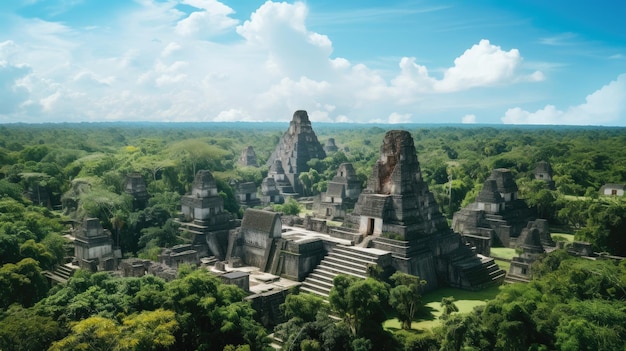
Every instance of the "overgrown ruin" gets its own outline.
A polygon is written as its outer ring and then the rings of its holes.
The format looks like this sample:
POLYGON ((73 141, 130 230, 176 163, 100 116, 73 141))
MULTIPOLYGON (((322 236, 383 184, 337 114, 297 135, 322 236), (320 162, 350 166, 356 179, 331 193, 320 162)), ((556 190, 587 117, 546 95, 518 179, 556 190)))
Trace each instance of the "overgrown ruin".
POLYGON ((485 181, 482 189, 478 195, 475 202, 467 206, 454 214, 452 224, 452 228, 466 237, 467 241, 478 248, 479 252, 488 255, 491 246, 514 247, 517 239, 528 222, 535 219, 534 214, 523 199, 518 198, 518 187, 509 169, 498 168, 493 170, 489 178, 485 181))

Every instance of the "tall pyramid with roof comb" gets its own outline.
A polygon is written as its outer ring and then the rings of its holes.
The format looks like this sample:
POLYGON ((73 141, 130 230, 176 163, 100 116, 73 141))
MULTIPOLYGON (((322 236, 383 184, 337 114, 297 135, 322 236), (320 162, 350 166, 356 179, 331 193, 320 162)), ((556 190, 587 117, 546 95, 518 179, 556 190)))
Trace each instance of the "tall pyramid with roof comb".
POLYGON ((368 180, 367 187, 361 194, 353 212, 344 225, 358 231, 362 239, 362 245, 392 253, 394 268, 399 271, 419 276, 427 281, 429 290, 443 284, 468 289, 479 289, 492 284, 501 284, 506 273, 497 266, 492 258, 478 255, 467 245, 459 234, 452 231, 440 211, 434 197, 423 180, 413 140, 408 131, 392 130, 385 135, 379 158, 373 168, 372 175, 368 180))
POLYGON ((294 111, 293 117, 288 129, 283 135, 267 162, 271 174, 276 172, 273 168, 277 165, 276 160, 280 160, 286 177, 296 193, 302 193, 302 187, 298 179, 300 173, 309 171, 309 167, 307 164, 310 160, 316 158, 321 160, 325 158, 326 154, 313 129, 310 121, 307 112, 303 110, 294 111))

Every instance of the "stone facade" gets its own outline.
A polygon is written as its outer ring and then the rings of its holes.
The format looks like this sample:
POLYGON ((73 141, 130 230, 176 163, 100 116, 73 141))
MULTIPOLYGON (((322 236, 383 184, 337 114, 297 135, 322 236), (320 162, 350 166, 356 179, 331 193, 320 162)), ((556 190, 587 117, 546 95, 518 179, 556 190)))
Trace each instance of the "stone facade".
POLYGON ((533 172, 534 179, 543 181, 547 183, 550 189, 555 189, 555 184, 553 178, 553 170, 551 166, 547 161, 541 161, 537 163, 535 168, 533 172))
POLYGON ((145 180, 141 174, 136 172, 134 172, 126 175, 124 187, 124 192, 132 196, 133 198, 133 209, 144 209, 148 203, 149 197, 145 180))
POLYGON ((199 261, 199 255, 198 251, 194 249, 193 245, 189 244, 182 244, 171 247, 163 249, 161 253, 158 256, 158 262, 168 265, 170 267, 177 269, 182 264, 188 264, 192 266, 196 266, 199 261))
POLYGON ((531 273, 531 265, 537 258, 545 252, 542 242, 551 242, 550 235, 548 230, 547 221, 543 220, 529 221, 527 227, 523 229, 517 242, 517 248, 521 251, 520 255, 512 259, 507 280, 514 281, 530 281, 531 273))
POLYGON ((193 183, 191 194, 181 197, 181 217, 179 220, 181 231, 187 231, 192 234, 192 241, 193 249, 198 251, 199 257, 208 255, 212 255, 221 260, 225 258, 224 248, 228 240, 228 232, 235 227, 235 222, 231 214, 224 210, 223 198, 219 196, 215 180, 212 174, 207 170, 202 170, 197 172, 193 183))
POLYGON ((362 245, 391 253, 393 258, 393 267, 399 271, 419 276, 428 282, 427 289, 433 289, 440 284, 469 289, 478 289, 494 284, 500 284, 504 278, 505 272, 498 268, 493 259, 475 254, 458 233, 453 232, 448 226, 422 176, 413 140, 410 134, 405 131, 394 130, 386 133, 380 152, 380 156, 373 168, 372 175, 368 180, 367 187, 361 194, 353 212, 344 225, 357 231, 363 238, 362 245))
POLYGON ((117 269, 117 261, 120 255, 113 250, 113 240, 109 230, 104 229, 97 218, 88 218, 73 232, 74 240, 74 254, 77 265, 81 268, 92 271, 108 271, 117 269))
POLYGON ((361 182, 358 178, 354 169, 351 163, 342 163, 339 167, 336 174, 333 178, 327 185, 327 191, 322 193, 316 200, 314 206, 316 212, 319 217, 329 219, 344 218, 350 209, 353 209, 362 189, 361 182))
POLYGON ((269 204, 273 203, 276 204, 280 204, 284 203, 284 197, 280 192, 273 177, 267 177, 263 179, 261 186, 261 202, 264 204, 269 204))
MULTIPOLYGON (((482 236, 489 235, 491 241, 489 246, 494 245, 508 247, 514 246, 517 239, 528 222, 535 219, 534 212, 527 206, 525 201, 518 198, 518 189, 511 172, 507 169, 494 169, 489 177, 485 182, 481 191, 477 197, 475 202, 462 209, 454 214, 452 224, 452 229, 467 237, 467 241, 474 243, 482 238, 476 238, 476 235, 482 236)), ((476 245, 484 248, 480 253, 487 254, 486 245, 476 245)))
POLYGON ((231 181, 230 185, 233 189, 238 202, 241 206, 248 207, 253 207, 261 204, 261 199, 258 198, 257 193, 257 188, 254 182, 247 182, 231 181))
POLYGON ((335 139, 333 138, 329 138, 326 142, 324 146, 324 150, 327 154, 335 152, 339 151, 338 150, 338 148, 335 143, 335 139))
POLYGON ((256 154, 253 147, 249 146, 243 150, 239 159, 239 163, 241 166, 258 167, 257 158, 256 154))
MULTIPOLYGON (((270 169, 270 175, 277 174, 281 174, 274 168, 279 165, 274 161, 281 160, 280 165, 283 169, 286 178, 292 186, 294 192, 301 193, 302 189, 298 179, 300 173, 309 171, 309 167, 306 163, 315 158, 320 160, 325 158, 326 154, 313 129, 306 111, 299 110, 294 112, 292 120, 288 129, 283 135, 275 149, 267 161, 267 165, 270 169)), ((279 183, 277 178, 277 184, 279 183)))
POLYGON ((298 281, 303 280, 310 271, 312 271, 326 253, 324 245, 320 239, 314 238, 303 240, 298 240, 293 237, 287 238, 282 237, 283 228, 280 214, 273 212, 254 209, 246 209, 240 228, 231 235, 228 247, 228 259, 235 257, 241 258, 244 264, 257 267, 264 272, 298 281))

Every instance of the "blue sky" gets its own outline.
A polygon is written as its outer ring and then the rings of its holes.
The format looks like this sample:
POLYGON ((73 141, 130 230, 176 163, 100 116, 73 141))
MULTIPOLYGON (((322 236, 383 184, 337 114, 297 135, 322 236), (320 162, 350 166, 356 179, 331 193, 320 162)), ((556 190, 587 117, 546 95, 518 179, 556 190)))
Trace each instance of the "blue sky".
POLYGON ((626 1, 487 1, 334 1, 274 2, 230 0, 120 0, 98 1, 76 0, 13 0, 0 2, 0 123, 25 122, 129 121, 289 121, 294 110, 306 109, 313 122, 535 124, 626 126, 626 1))

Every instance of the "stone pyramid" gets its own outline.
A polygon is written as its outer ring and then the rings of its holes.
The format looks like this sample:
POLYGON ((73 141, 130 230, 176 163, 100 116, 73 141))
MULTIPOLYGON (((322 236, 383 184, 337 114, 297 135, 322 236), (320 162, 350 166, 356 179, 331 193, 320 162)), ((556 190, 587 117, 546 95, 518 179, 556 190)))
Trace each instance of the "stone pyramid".
POLYGON ((271 174, 276 163, 275 160, 280 160, 286 176, 290 182, 295 192, 299 193, 303 190, 298 180, 299 173, 310 171, 307 164, 310 160, 316 158, 321 160, 325 158, 326 154, 313 129, 310 121, 307 112, 303 110, 299 110, 294 113, 288 129, 283 135, 267 162, 271 174))
POLYGON ((442 285, 471 289, 478 289, 494 284, 500 284, 506 273, 498 267, 492 258, 477 255, 464 241, 461 236, 450 229, 426 183, 423 181, 414 143, 408 131, 392 130, 385 135, 379 157, 373 168, 372 175, 368 180, 367 187, 361 194, 352 214, 347 220, 345 225, 358 230, 367 246, 392 253, 394 269, 419 276, 427 281, 429 289, 442 285))

